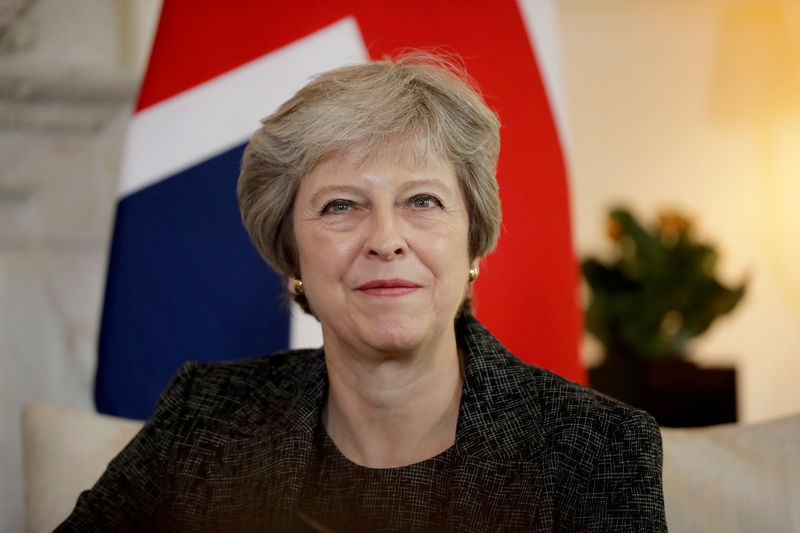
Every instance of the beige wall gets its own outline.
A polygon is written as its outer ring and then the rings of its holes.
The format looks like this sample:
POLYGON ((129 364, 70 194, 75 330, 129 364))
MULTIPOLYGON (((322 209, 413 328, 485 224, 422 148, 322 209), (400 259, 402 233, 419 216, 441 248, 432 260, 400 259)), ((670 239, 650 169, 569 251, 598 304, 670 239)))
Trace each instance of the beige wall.
MULTIPOLYGON (((748 422, 800 411, 800 237, 800 15, 797 2, 709 0, 677 0, 644 2, 637 0, 558 0, 569 129, 572 210, 576 247, 580 255, 608 251, 603 222, 607 207, 619 203, 631 206, 641 217, 654 217, 660 208, 678 208, 692 215, 701 235, 717 243, 722 250, 721 273, 732 284, 746 276, 750 279, 745 301, 731 316, 723 318, 690 349, 693 360, 709 364, 735 363, 739 369, 739 416, 748 422)), ((587 340, 584 355, 594 361, 599 347, 587 340)))

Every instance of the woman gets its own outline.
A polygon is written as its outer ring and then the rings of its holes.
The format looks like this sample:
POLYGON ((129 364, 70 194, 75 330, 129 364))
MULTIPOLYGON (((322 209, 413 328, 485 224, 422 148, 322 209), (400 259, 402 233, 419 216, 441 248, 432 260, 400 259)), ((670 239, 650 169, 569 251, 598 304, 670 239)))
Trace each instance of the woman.
POLYGON ((245 150, 238 192, 243 219, 257 249, 286 281, 292 297, 322 323, 323 349, 285 352, 258 359, 182 367, 160 399, 156 413, 91 490, 83 494, 62 530, 113 529, 321 531, 664 530, 659 430, 650 417, 514 357, 469 314, 471 289, 481 258, 495 246, 501 217, 494 170, 499 148, 499 122, 457 68, 435 58, 415 56, 343 68, 318 76, 263 122, 245 150))

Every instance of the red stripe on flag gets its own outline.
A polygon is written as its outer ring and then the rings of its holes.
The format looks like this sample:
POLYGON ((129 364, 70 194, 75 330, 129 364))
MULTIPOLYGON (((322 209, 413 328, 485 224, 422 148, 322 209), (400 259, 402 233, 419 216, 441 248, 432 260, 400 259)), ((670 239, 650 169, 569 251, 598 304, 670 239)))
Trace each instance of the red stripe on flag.
POLYGON ((578 356, 578 343, 581 327, 577 288, 577 264, 572 251, 567 182, 562 153, 550 107, 520 12, 515 0, 456 2, 433 2, 416 0, 401 2, 362 2, 357 18, 372 57, 379 57, 403 47, 429 48, 444 45, 463 57, 469 72, 478 81, 489 105, 499 114, 502 125, 502 145, 498 173, 504 220, 499 246, 484 262, 476 288, 477 316, 510 350, 525 360, 554 370, 564 376, 585 383, 585 373, 578 356))
POLYGON ((577 291, 578 271, 572 249, 566 174, 562 154, 549 104, 521 15, 515 0, 438 1, 410 0, 403 2, 380 2, 375 0, 279 2, 272 5, 244 0, 227 2, 223 9, 218 3, 187 0, 165 0, 151 59, 137 105, 138 111, 248 62, 351 14, 357 19, 371 57, 378 58, 402 48, 441 48, 458 52, 481 87, 489 106, 498 112, 502 123, 502 148, 498 171, 504 217, 503 230, 497 250, 485 260, 476 288, 478 316, 507 347, 526 361, 550 368, 567 377, 585 383, 585 373, 577 356, 581 325, 577 291))
POLYGON ((347 2, 314 1, 296 2, 266 2, 247 0, 229 0, 223 3, 191 0, 164 0, 161 14, 153 45, 154 52, 150 60, 139 97, 136 112, 222 74, 314 32, 352 13, 347 2))

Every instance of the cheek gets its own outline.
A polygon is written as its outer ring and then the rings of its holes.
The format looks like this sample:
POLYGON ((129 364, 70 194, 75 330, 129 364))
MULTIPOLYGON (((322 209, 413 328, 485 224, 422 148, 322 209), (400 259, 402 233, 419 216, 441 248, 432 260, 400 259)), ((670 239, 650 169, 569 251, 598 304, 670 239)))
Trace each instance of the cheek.
POLYGON ((325 231, 319 231, 319 228, 307 227, 297 232, 297 239, 301 268, 304 275, 320 272, 324 274, 339 276, 344 272, 360 250, 360 241, 357 235, 325 231))
POLYGON ((421 251, 422 259, 438 277, 460 279, 464 269, 465 280, 469 261, 469 255, 466 231, 457 226, 441 226, 442 231, 426 232, 418 235, 417 244, 414 248, 421 251))
POLYGON ((440 248, 440 252, 449 256, 454 261, 469 260, 468 243, 468 231, 467 227, 468 223, 459 219, 441 227, 444 231, 437 233, 437 241, 436 246, 440 248))

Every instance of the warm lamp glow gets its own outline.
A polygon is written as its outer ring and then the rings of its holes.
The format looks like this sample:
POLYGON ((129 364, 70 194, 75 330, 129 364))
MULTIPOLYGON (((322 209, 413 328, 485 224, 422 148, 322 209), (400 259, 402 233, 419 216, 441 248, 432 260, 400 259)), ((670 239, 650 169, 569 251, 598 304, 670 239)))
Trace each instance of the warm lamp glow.
POLYGON ((724 121, 758 120, 800 111, 800 43, 798 39, 798 31, 785 2, 759 1, 733 3, 723 14, 721 25, 718 67, 714 81, 712 108, 715 117, 724 121))
POLYGON ((800 19, 797 3, 775 1, 749 1, 732 4, 724 13, 721 23, 718 66, 713 83, 711 110, 720 123, 746 126, 752 133, 758 156, 759 173, 752 178, 758 182, 759 197, 752 199, 759 203, 762 222, 761 229, 764 252, 800 313, 800 157, 796 154, 800 137, 800 19))

